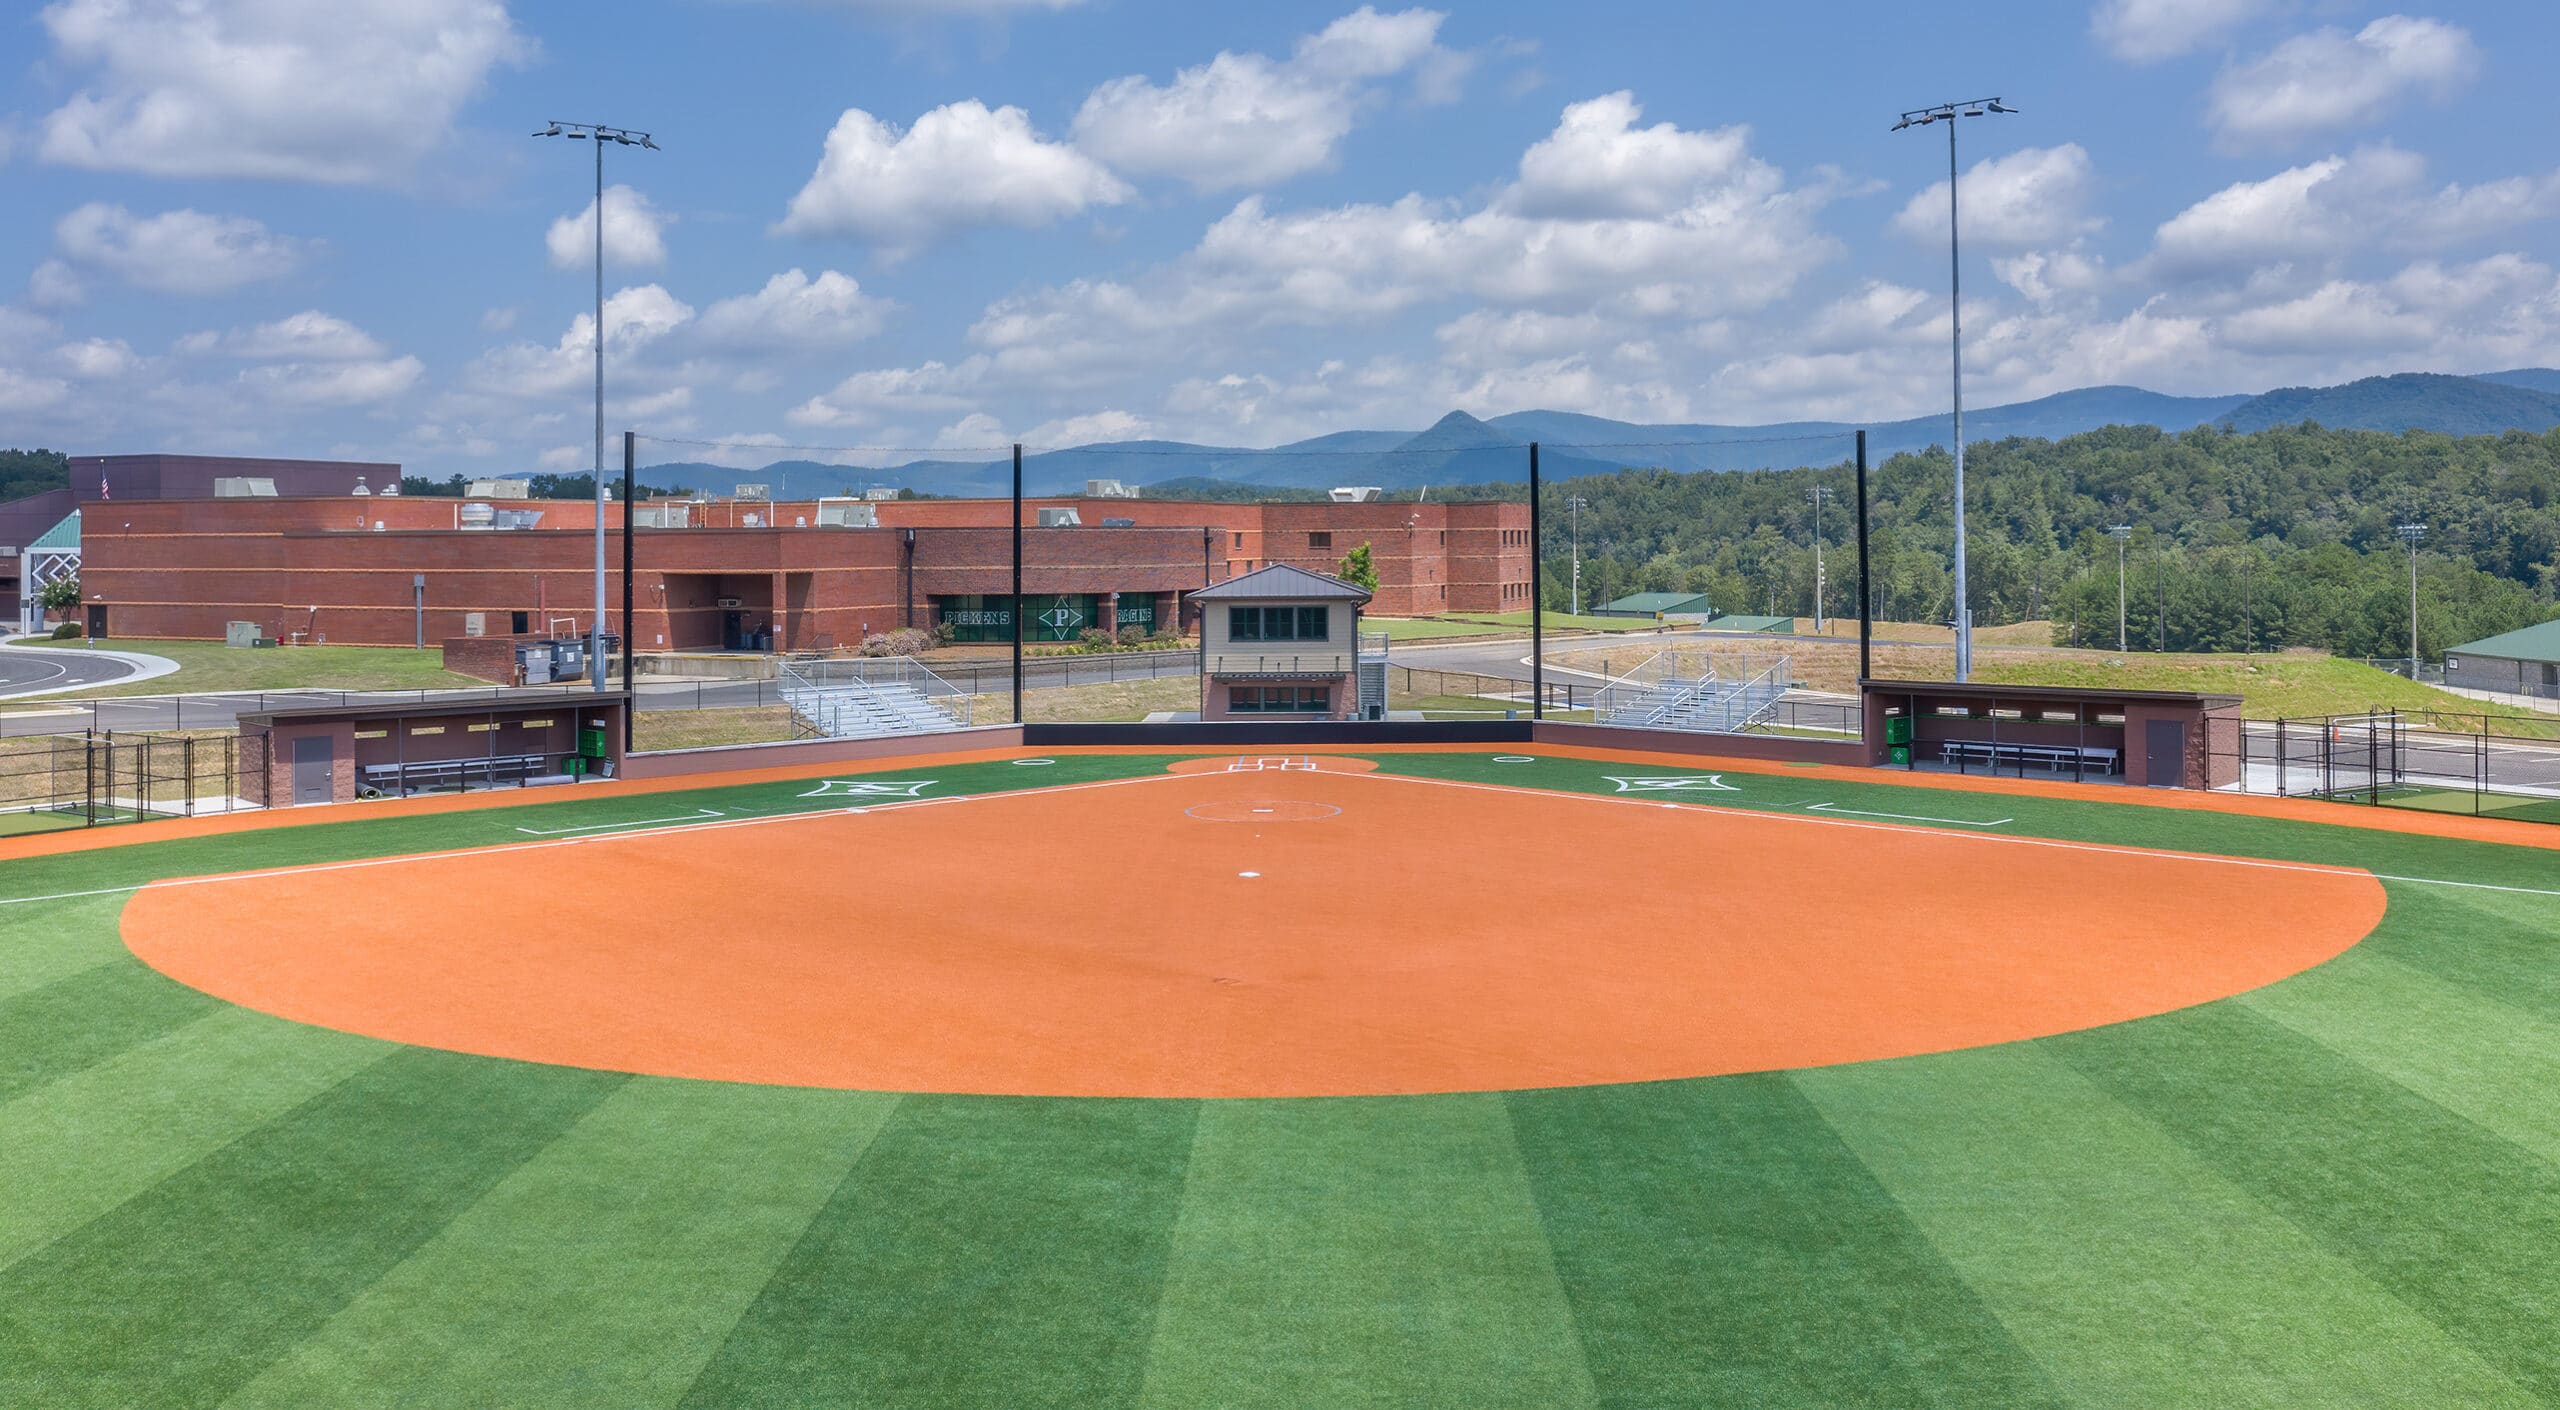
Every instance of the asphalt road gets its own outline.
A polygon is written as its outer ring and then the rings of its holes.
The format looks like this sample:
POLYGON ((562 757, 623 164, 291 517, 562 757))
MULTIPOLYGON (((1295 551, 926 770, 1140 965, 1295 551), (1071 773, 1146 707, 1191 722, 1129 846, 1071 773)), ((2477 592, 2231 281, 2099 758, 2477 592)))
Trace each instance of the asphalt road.
POLYGON ((112 656, 56 649, 0 647, 0 698, 32 691, 48 691, 111 685, 139 673, 136 665, 112 656))

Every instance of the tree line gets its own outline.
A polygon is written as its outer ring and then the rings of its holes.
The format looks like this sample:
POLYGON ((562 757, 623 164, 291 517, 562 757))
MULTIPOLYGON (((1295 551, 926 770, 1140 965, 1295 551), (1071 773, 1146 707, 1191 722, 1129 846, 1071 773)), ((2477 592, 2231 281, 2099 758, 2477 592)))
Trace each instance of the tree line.
MULTIPOLYGON (((1977 625, 2052 619, 2059 644, 2116 645, 2121 548, 2123 637, 2132 649, 2227 651, 2309 645, 2356 657, 2407 655, 2411 561, 2397 525, 2426 525, 2416 564, 2420 655, 2560 615, 2560 432, 2472 437, 2343 431, 2311 424, 2256 432, 2111 427, 2059 440, 2017 438, 1973 445, 1966 462, 1970 603, 1977 625)), ((1569 606, 1577 520, 1584 607, 1642 590, 1703 593, 1719 611, 1812 615, 1815 599, 1815 488, 1830 491, 1819 507, 1825 611, 1855 615, 1856 527, 1852 468, 1847 463, 1785 470, 1686 474, 1639 468, 1548 485, 1543 511, 1546 606, 1569 606)), ((1870 556, 1876 615, 1898 620, 1952 620, 1952 458, 1935 449, 1894 455, 1870 470, 1870 556)), ((1522 485, 1439 491, 1449 497, 1524 498, 1522 485)))

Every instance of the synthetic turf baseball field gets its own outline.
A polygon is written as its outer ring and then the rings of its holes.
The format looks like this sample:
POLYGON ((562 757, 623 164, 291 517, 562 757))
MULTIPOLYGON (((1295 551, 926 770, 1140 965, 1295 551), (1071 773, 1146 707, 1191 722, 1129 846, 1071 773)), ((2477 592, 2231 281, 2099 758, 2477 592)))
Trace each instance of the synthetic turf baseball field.
POLYGON ((697 786, 610 785, 466 807, 409 804, 0 841, 0 1405, 59 1406, 2537 1405, 2560 1391, 2560 839, 2526 824, 2316 805, 2244 805, 2059 787, 1938 787, 1883 775, 1578 751, 1369 748, 1263 769, 1131 751, 949 756, 697 786))

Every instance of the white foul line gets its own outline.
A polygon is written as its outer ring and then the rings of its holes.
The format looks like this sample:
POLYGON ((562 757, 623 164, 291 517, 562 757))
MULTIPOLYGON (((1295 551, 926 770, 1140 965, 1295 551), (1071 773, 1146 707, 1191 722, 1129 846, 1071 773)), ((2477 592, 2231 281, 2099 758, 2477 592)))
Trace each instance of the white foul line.
MULTIPOLYGON (((2341 876, 2560 898, 2560 890, 2552 890, 2380 873, 2349 867, 2283 862, 1992 833, 1970 832, 1940 835, 2011 845, 2187 861, 2193 863, 2341 876)), ((1471 790, 1561 797, 1607 805, 1678 809, 1736 817, 1870 831, 1909 833, 1915 829, 1825 816, 1813 816, 1731 806, 1657 802, 1633 797, 1466 782, 1381 771, 1343 776, 1401 781, 1471 790)))
POLYGON ((643 827, 718 819, 728 816, 722 810, 706 808, 680 817, 636 820, 582 825, 562 828, 541 829, 518 827, 514 831, 531 836, 554 837, 583 832, 591 832, 612 829, 643 827))
POLYGON ((1998 827, 2014 821, 2011 817, 1988 821, 1958 820, 1884 812, 1876 812, 1843 808, 1827 803, 1812 803, 1805 805, 1809 810, 1850 815, 1966 827, 1998 827))

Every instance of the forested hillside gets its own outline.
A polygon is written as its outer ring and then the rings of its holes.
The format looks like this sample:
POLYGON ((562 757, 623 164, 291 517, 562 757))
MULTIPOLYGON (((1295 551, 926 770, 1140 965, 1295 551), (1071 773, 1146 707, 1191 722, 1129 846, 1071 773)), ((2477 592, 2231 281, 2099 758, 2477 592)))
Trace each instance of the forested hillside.
MULTIPOLYGON (((2407 654, 2408 561, 2394 525, 2427 524, 2419 565, 2421 653, 2560 615, 2560 432, 2457 438, 2428 433, 2386 434, 2302 426, 2249 433, 2116 427, 2054 441, 2021 438, 1974 445, 1967 460, 1973 607, 1978 624, 2052 618, 2064 639, 2109 646, 2115 641, 2119 554, 2107 526, 2132 526, 2125 554, 2127 632, 2134 647, 2233 651, 2250 644, 2320 646, 2349 656, 2407 654)), ((1574 496, 1586 501, 1579 515, 1585 605, 1639 590, 1707 592, 1721 611, 1810 613, 1813 604, 1810 488, 1831 488, 1821 519, 1832 613, 1854 608, 1854 509, 1849 466, 1686 475, 1642 469, 1551 484, 1545 508, 1548 606, 1566 605, 1574 496)), ((1942 621, 1951 616, 1951 460, 1935 450, 1894 456, 1873 469, 1873 556, 1879 616, 1942 621)))

